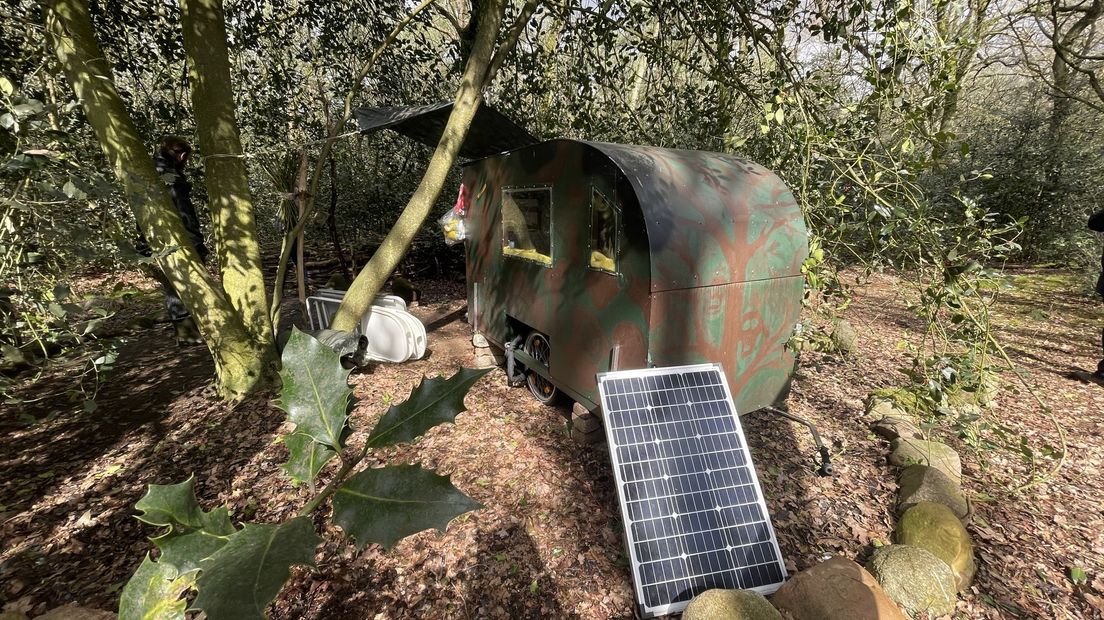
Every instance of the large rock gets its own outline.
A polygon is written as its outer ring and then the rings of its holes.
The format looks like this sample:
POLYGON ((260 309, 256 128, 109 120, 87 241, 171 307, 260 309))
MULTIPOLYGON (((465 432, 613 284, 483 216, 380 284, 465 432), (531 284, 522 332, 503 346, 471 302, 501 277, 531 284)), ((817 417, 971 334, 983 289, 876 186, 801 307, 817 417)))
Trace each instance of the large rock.
POLYGON ((970 514, 970 506, 958 483, 936 468, 918 464, 904 468, 899 476, 898 515, 922 502, 932 502, 946 506, 959 520, 966 521, 970 514))
POLYGON ((920 547, 930 552, 945 563, 952 569, 958 590, 963 590, 969 586, 976 572, 972 541, 964 526, 951 509, 941 504, 932 502, 920 502, 902 514, 894 535, 898 543, 920 547))
POLYGON ((934 615, 945 615, 953 613, 956 600, 955 578, 949 566, 925 549, 908 545, 896 544, 876 549, 866 566, 884 590, 886 595, 911 614, 930 613, 934 615))
POLYGON ((924 439, 923 431, 919 427, 915 417, 907 415, 894 414, 884 416, 871 424, 871 430, 876 434, 890 441, 903 437, 917 439, 924 439))
POLYGON ((848 355, 855 353, 857 349, 858 334, 848 321, 844 320, 839 320, 834 323, 833 330, 831 334, 831 341, 834 349, 839 352, 848 355))
POLYGON ((919 412, 925 408, 920 400, 914 393, 905 388, 897 387, 892 388, 880 388, 873 391, 868 397, 868 403, 880 400, 889 402, 896 408, 906 413, 910 413, 919 412))
POLYGON ((700 594, 693 599, 685 609, 682 616, 682 620, 782 620, 781 614, 761 594, 748 590, 733 590, 713 589, 700 594))
POLYGON ((967 405, 976 405, 982 407, 989 408, 993 406, 1000 390, 1000 380, 997 375, 990 373, 985 373, 977 385, 973 386, 971 391, 959 390, 948 395, 947 399, 948 405, 953 407, 967 405))
POLYGON ((928 465, 941 471, 958 484, 961 480, 961 461, 959 455, 950 447, 940 442, 902 437, 892 441, 889 462, 897 467, 906 467, 916 464, 928 465))
POLYGON ((881 398, 868 397, 864 403, 864 411, 867 418, 873 420, 877 420, 886 417, 906 417, 910 415, 900 408, 892 401, 881 398))
POLYGON ((772 596, 772 601, 777 608, 796 620, 908 620, 895 603, 888 597, 871 574, 854 562, 843 557, 837 556, 793 576, 772 596))

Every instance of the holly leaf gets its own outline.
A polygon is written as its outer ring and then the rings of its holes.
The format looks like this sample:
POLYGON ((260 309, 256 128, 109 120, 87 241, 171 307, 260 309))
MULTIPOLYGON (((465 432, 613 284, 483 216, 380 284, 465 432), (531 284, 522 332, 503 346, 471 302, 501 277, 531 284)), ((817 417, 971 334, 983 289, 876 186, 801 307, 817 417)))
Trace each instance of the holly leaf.
POLYGON ((295 432, 283 439, 290 453, 288 462, 282 467, 292 480, 297 483, 308 482, 312 481, 323 467, 336 453, 332 448, 317 442, 310 436, 305 433, 295 432))
POLYGON ((135 504, 135 509, 143 512, 136 517, 141 521, 152 525, 178 528, 182 526, 195 529, 204 528, 206 516, 195 499, 193 475, 182 483, 170 485, 149 484, 147 494, 135 504))
POLYGON ((458 515, 483 507, 451 484, 448 477, 437 475, 416 465, 402 465, 362 471, 353 476, 338 488, 333 497, 333 522, 354 538, 359 550, 369 543, 377 543, 388 549, 402 538, 426 529, 435 528, 444 532, 449 522, 458 515))
POLYGON ((471 387, 492 369, 470 369, 462 368, 450 378, 424 378, 406 401, 390 407, 371 432, 367 441, 368 446, 377 447, 396 444, 412 440, 438 424, 452 422, 459 413, 466 410, 463 400, 471 387))
POLYGON ((201 569, 203 561, 211 557, 226 544, 229 538, 234 532, 232 527, 230 532, 220 534, 205 530, 198 530, 183 534, 172 532, 152 540, 162 552, 158 563, 171 565, 181 574, 201 569))
POLYGON ((342 368, 339 356, 332 349, 293 327, 293 332, 283 351, 281 375, 283 383, 277 405, 288 414, 289 420, 295 424, 297 433, 304 433, 318 442, 338 450, 343 447, 342 438, 347 419, 347 411, 352 391, 349 387, 347 379, 351 370, 342 368))
POLYGON ((180 597, 195 584, 195 573, 181 575, 172 565, 151 561, 148 552, 142 563, 122 590, 119 608, 119 620, 185 620, 186 601, 180 597))
POLYGON ((289 577, 291 565, 314 565, 315 548, 321 542, 309 517, 301 516, 281 524, 245 524, 243 528, 230 536, 226 544, 208 559, 202 562, 197 585, 199 592, 192 606, 192 610, 203 610, 211 620, 264 620, 264 609, 277 595, 289 577))

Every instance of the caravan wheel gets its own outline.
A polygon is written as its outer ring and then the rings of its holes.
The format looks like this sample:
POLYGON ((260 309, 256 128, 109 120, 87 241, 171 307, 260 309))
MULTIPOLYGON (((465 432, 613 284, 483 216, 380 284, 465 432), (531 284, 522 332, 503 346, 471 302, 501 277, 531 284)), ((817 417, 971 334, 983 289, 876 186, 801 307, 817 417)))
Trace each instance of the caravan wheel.
MULTIPOLYGON (((561 393, 554 384, 535 372, 529 371, 526 378, 528 387, 537 400, 546 405, 556 403, 561 393)), ((525 342, 524 349, 532 358, 541 364, 547 369, 549 365, 550 354, 551 350, 547 339, 544 335, 534 331, 530 333, 525 342)))

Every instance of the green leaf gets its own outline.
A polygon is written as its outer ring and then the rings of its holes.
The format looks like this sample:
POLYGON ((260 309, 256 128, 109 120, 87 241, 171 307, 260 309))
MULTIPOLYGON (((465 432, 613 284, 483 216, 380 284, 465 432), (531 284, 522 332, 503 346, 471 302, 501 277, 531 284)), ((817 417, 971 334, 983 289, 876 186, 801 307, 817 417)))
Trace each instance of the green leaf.
POLYGON ((351 371, 341 367, 339 356, 327 346, 294 328, 282 355, 282 369, 280 373, 283 383, 278 404, 281 409, 288 413, 289 420, 296 425, 296 433, 304 433, 318 442, 338 450, 343 447, 342 438, 347 419, 347 411, 352 391, 348 385, 347 378, 351 371))
POLYGON ((175 485, 162 485, 150 484, 146 495, 135 504, 135 509, 144 513, 136 516, 139 520, 152 525, 170 527, 179 532, 195 529, 204 529, 213 533, 225 535, 235 532, 226 507, 219 507, 209 512, 203 512, 194 496, 194 475, 183 482, 175 485))
POLYGON ((135 504, 135 509, 143 512, 136 517, 141 521, 152 525, 169 527, 182 526, 189 528, 203 528, 205 515, 194 497, 194 474, 182 483, 171 485, 150 484, 146 495, 135 504))
POLYGON ((244 620, 265 618, 264 609, 277 595, 289 577, 291 565, 314 565, 315 548, 321 542, 309 517, 301 516, 281 524, 245 524, 243 529, 230 536, 227 544, 202 564, 197 586, 199 592, 191 609, 204 611, 211 620, 244 620))
POLYGON ((5 77, 0 77, 0 90, 4 95, 9 96, 13 94, 14 90, 13 84, 5 77))
POLYGON ((366 444, 376 447, 396 444, 412 440, 438 424, 452 422, 459 413, 466 410, 463 400, 472 385, 492 369, 461 369, 448 379, 437 378, 424 378, 406 401, 390 408, 377 424, 369 436, 366 444))
POLYGON ((290 453, 288 462, 282 467, 292 480, 298 483, 311 482, 326 463, 337 453, 328 446, 316 442, 307 434, 300 432, 294 432, 283 439, 290 453))
POLYGON ((179 573, 183 574, 200 569, 203 561, 208 560, 227 543, 229 536, 221 536, 202 530, 197 530, 187 534, 170 533, 152 540, 161 550, 160 563, 169 565, 175 568, 179 573))
POLYGON ((1074 585, 1081 585, 1088 582, 1088 577, 1086 571, 1082 568, 1074 566, 1070 568, 1070 579, 1074 585))
POLYGON ((119 620, 185 620, 186 601, 180 597, 195 585, 195 574, 180 575, 174 567, 165 563, 152 561, 147 553, 142 563, 122 590, 119 608, 119 620))
POLYGON ((86 198, 87 194, 71 180, 69 180, 62 186, 62 192, 69 198, 77 200, 81 200, 86 198))
POLYGON ((438 475, 414 465, 401 465, 363 471, 353 476, 337 489, 333 497, 333 521, 355 539, 358 548, 362 548, 368 543, 377 543, 388 549, 402 538, 426 529, 435 528, 443 532, 450 521, 458 515, 483 506, 454 487, 447 477, 438 475))
POLYGON ((26 359, 22 352, 17 348, 6 343, 0 343, 0 353, 4 358, 16 363, 21 363, 27 360, 26 359))

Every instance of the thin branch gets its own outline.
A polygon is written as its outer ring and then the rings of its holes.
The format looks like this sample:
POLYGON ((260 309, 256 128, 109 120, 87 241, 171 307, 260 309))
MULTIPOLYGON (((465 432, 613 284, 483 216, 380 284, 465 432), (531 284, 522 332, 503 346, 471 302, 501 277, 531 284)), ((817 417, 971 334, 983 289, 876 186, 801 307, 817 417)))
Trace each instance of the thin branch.
MULTIPOLYGON (((312 177, 303 214, 296 226, 285 235, 284 246, 280 254, 278 273, 286 273, 286 266, 290 253, 292 239, 298 236, 315 210, 315 199, 322 170, 335 142, 341 137, 340 131, 348 123, 353 113, 353 102, 362 90, 364 80, 382 54, 398 37, 417 15, 433 4, 437 0, 424 0, 394 27, 356 74, 350 90, 345 98, 343 114, 340 120, 330 125, 327 138, 323 141, 312 177)), ((276 317, 279 310, 282 294, 282 282, 278 274, 269 315, 276 317)))

